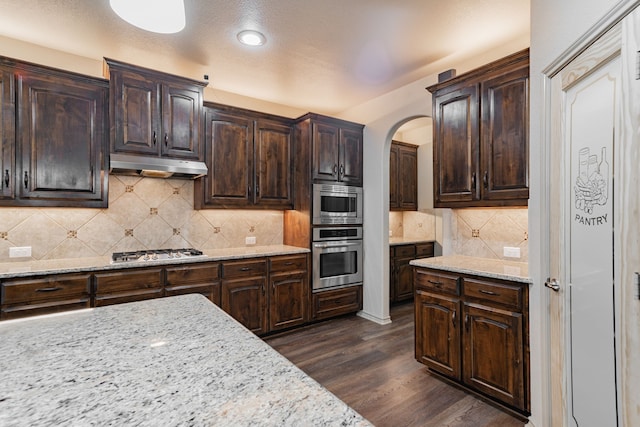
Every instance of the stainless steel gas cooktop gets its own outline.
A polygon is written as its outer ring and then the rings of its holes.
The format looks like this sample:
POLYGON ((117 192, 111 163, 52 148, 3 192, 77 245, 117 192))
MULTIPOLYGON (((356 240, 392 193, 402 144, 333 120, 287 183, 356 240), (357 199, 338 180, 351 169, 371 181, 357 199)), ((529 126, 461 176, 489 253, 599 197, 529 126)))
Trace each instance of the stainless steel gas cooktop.
POLYGON ((112 263, 135 262, 144 262, 160 260, 165 260, 191 258, 204 256, 202 251, 192 248, 184 248, 182 249, 161 249, 145 250, 126 252, 118 252, 112 254, 112 263))

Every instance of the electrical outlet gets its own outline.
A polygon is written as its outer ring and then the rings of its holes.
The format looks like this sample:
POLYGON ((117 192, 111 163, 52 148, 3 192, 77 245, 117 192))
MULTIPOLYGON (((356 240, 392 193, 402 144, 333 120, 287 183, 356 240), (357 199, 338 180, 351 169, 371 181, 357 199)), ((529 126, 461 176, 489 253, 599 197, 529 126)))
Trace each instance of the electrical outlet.
POLYGON ((520 248, 518 247, 503 247, 503 253, 504 257, 516 258, 520 258, 520 248))
POLYGON ((24 257, 31 257, 32 251, 32 247, 28 246, 29 247, 10 247, 9 250, 9 257, 11 258, 24 257))
POLYGON ((251 236, 249 237, 245 237, 245 244, 248 245, 255 245, 256 243, 256 238, 255 236, 251 236))

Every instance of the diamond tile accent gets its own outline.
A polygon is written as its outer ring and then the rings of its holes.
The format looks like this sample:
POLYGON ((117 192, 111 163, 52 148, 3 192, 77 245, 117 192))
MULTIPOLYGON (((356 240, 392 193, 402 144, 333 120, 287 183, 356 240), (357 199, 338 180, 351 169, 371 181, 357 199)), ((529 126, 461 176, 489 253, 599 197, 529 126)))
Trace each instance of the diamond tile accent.
POLYGON ((76 239, 77 237, 77 231, 75 230, 71 230, 67 231, 67 238, 70 239, 76 239))
POLYGON ((158 208, 150 208, 150 215, 157 215, 158 213, 158 208))
POLYGON ((0 232, 0 239, 7 240, 8 240, 8 232, 0 232))

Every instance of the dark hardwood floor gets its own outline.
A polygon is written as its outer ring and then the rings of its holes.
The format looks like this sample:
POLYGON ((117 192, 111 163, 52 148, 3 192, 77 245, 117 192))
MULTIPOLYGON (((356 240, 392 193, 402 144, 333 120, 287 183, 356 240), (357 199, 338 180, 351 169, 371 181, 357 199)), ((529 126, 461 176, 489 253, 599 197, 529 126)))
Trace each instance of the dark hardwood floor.
POLYGON ((378 427, 424 426, 473 427, 491 426, 510 427, 522 427, 525 423, 431 374, 426 367, 414 360, 413 304, 409 303, 391 307, 392 324, 380 325, 356 316, 338 318, 280 335, 266 338, 265 341, 317 381, 378 427))

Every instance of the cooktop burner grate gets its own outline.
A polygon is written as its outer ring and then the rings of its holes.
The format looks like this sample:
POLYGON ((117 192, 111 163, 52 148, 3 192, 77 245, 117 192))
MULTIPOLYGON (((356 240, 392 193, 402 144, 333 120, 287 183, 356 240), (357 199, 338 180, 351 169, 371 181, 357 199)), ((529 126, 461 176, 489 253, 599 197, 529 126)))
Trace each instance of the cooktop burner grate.
POLYGON ((159 260, 178 259, 194 257, 199 256, 203 256, 203 252, 193 248, 185 248, 181 249, 162 249, 144 250, 125 252, 117 252, 112 254, 112 263, 127 262, 142 262, 159 260))

